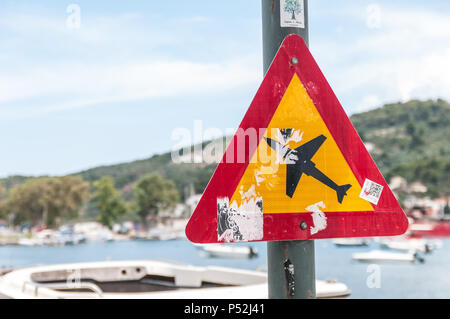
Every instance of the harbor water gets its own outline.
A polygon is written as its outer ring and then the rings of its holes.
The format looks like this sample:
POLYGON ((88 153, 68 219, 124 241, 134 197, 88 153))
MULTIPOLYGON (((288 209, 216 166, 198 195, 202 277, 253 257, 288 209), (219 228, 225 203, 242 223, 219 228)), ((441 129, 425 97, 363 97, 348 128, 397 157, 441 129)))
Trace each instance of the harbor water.
MULTIPOLYGON (((379 249, 377 244, 373 243, 368 247, 336 247, 331 240, 316 240, 316 278, 323 280, 335 280, 345 283, 352 292, 350 298, 395 298, 450 298, 450 239, 444 239, 442 247, 429 254, 421 254, 426 259, 424 263, 391 264, 387 263, 374 264, 357 262, 352 259, 352 253, 369 251, 373 249, 379 249)), ((266 243, 254 243, 250 245, 258 250, 258 256, 251 259, 228 259, 208 258, 203 251, 186 240, 175 240, 171 241, 128 241, 106 242, 89 242, 81 245, 55 247, 43 246, 34 247, 16 246, 6 246, 0 247, 0 267, 17 268, 41 265, 61 264, 82 262, 132 260, 161 260, 201 266, 211 265, 253 270, 266 271, 266 243)), ((234 244, 244 246, 250 244, 234 244)))

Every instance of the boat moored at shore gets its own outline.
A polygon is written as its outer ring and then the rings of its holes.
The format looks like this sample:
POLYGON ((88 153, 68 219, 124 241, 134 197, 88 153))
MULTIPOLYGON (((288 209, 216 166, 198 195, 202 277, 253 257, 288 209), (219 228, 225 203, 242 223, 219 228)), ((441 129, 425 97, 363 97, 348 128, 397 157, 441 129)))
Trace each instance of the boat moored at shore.
POLYGON ((410 263, 419 262, 423 263, 424 259, 415 252, 399 253, 395 252, 391 252, 379 250, 374 250, 369 252, 355 253, 352 256, 353 259, 362 262, 398 263, 410 263))
MULTIPOLYGON (((235 299, 268 299, 267 274, 262 272, 219 267, 198 267, 189 265, 149 260, 151 261, 133 261, 99 262, 33 267, 15 270, 8 273, 0 278, 0 294, 6 298, 23 299, 42 299, 65 298, 69 299, 90 298, 119 299, 235 299)), ((345 284, 334 281, 316 281, 317 298, 341 298, 348 297, 351 292, 345 284)))

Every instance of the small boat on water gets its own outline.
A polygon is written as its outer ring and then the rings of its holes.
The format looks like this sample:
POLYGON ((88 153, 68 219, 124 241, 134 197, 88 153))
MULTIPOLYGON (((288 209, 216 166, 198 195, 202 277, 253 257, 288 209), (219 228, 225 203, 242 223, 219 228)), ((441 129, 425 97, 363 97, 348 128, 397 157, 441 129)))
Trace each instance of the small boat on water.
POLYGON ((64 232, 46 229, 37 233, 32 237, 28 238, 28 237, 18 239, 18 245, 25 246, 56 246, 73 245, 77 245, 86 242, 86 237, 82 234, 64 231, 64 232))
POLYGON ((380 246, 386 248, 394 250, 403 251, 418 251, 422 253, 429 253, 439 246, 430 241, 423 239, 417 238, 419 239, 411 239, 401 238, 399 239, 387 239, 380 241, 380 246))
MULTIPOLYGON (((262 272, 210 266, 206 267, 199 267, 175 263, 147 260, 149 261, 131 261, 97 262, 74 264, 43 266, 18 269, 10 272, 0 277, 0 298, 27 299, 83 299, 92 298, 115 299, 268 299, 267 274, 262 272)), ((316 281, 316 298, 346 298, 352 293, 345 284, 334 281, 316 281)))
POLYGON ((137 234, 134 236, 134 240, 143 241, 168 241, 181 239, 185 238, 184 231, 183 232, 175 231, 168 231, 154 230, 147 233, 141 233, 137 234))
POLYGON ((155 240, 166 241, 168 241, 182 239, 184 235, 184 230, 183 232, 171 231, 163 231, 156 233, 154 236, 155 240))
POLYGON ((40 244, 36 239, 30 238, 20 238, 18 241, 18 245, 22 246, 26 246, 31 247, 36 246, 40 244))
POLYGON ((75 232, 73 228, 71 227, 64 226, 59 228, 59 235, 56 236, 56 242, 60 242, 63 245, 77 245, 86 242, 86 238, 83 234, 75 232))
POLYGON ((415 252, 401 253, 391 252, 379 250, 372 250, 374 251, 359 253, 354 253, 352 256, 353 259, 362 262, 373 262, 377 263, 381 262, 392 263, 410 263, 419 262, 423 263, 424 259, 415 252))
POLYGON ((234 246, 219 244, 212 244, 208 245, 203 245, 199 247, 210 256, 208 257, 215 258, 252 258, 258 255, 257 249, 250 246, 234 246))
POLYGON ((408 230, 411 234, 428 237, 443 238, 450 237, 450 220, 443 220, 441 221, 436 221, 432 222, 430 221, 416 222, 411 224, 408 230))
POLYGON ((100 238, 102 239, 100 240, 106 243, 114 242, 114 236, 110 233, 106 233, 102 234, 100 238))
POLYGON ((369 246, 370 244, 370 240, 366 238, 341 238, 339 239, 334 239, 332 242, 338 247, 358 247, 369 246))

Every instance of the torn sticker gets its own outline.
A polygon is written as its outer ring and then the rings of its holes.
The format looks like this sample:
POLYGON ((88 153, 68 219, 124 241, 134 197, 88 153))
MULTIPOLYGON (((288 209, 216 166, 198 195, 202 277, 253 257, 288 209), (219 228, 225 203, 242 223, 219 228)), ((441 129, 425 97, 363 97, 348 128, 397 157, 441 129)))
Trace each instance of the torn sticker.
POLYGON ((366 200, 375 205, 377 205, 381 196, 383 190, 383 186, 376 183, 368 179, 366 179, 361 191, 360 198, 366 200))
POLYGON ((278 140, 281 141, 283 145, 287 145, 291 142, 293 142, 298 143, 302 141, 303 137, 303 132, 299 130, 291 129, 277 129, 276 131, 278 140))
POLYGON ((288 287, 289 294, 291 297, 295 295, 295 270, 294 266, 290 260, 288 259, 287 259, 284 264, 285 275, 287 284, 287 289, 288 287))
MULTIPOLYGON (((291 129, 273 129, 272 136, 276 136, 274 145, 268 144, 272 146, 276 152, 277 158, 277 163, 282 164, 295 164, 296 161, 298 161, 298 158, 293 151, 288 145, 292 142, 297 144, 302 141, 303 137, 303 133, 299 130, 291 129)), ((273 139, 265 139, 268 141, 273 139)))
POLYGON ((312 212, 313 214, 312 213, 313 222, 314 226, 311 227, 311 235, 317 234, 318 232, 323 230, 326 229, 327 225, 327 218, 325 214, 321 209, 325 209, 326 207, 324 203, 323 202, 319 202, 306 208, 306 210, 312 212))
POLYGON ((305 19, 304 4, 304 0, 280 0, 280 21, 281 27, 288 27, 305 28, 305 19))
POLYGON ((255 170, 255 179, 258 187, 259 186, 260 186, 262 182, 266 181, 265 180, 265 177, 264 177, 262 172, 258 170, 255 170))
POLYGON ((252 193, 252 188, 243 196, 247 199, 243 199, 239 207, 235 200, 230 206, 228 198, 217 199, 218 217, 218 240, 221 242, 244 242, 261 240, 263 237, 263 208, 262 197, 250 196, 252 193))

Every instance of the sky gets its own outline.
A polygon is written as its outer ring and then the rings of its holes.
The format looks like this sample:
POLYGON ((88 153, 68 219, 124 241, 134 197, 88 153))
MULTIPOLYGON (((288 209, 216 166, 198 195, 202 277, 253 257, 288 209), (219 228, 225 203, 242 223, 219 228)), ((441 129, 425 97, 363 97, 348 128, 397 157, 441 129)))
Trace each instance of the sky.
MULTIPOLYGON (((158 153, 170 151, 177 142, 172 135, 180 127, 192 131, 200 122, 204 130, 212 128, 224 134, 238 127, 263 78, 262 59, 261 0, 195 1, 178 0, 162 1, 149 0, 119 1, 91 0, 69 1, 1 0, 0 5, 0 133, 1 140, 0 177, 12 175, 63 175, 94 167, 146 158, 158 153)), ((344 108, 349 115, 375 108, 387 103, 417 99, 450 99, 450 2, 445 0, 415 1, 409 0, 387 1, 339 1, 309 0, 310 48, 312 53, 344 108)), ((192 142, 198 142, 202 137, 192 135, 192 142)))

